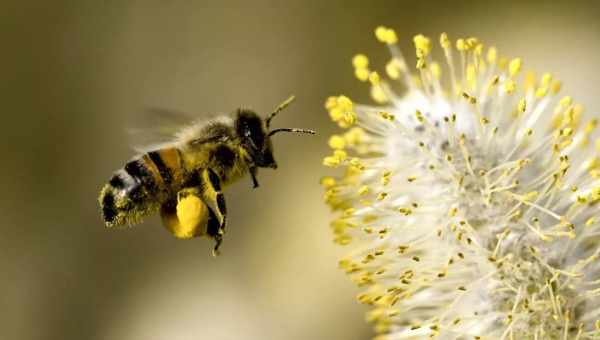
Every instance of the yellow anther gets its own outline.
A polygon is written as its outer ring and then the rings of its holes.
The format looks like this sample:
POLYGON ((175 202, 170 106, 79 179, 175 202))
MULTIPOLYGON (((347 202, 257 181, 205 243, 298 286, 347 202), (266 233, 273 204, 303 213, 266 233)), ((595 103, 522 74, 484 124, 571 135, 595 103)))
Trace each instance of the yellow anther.
POLYGON ((344 148, 346 144, 345 138, 339 135, 332 135, 329 139, 328 143, 331 148, 334 149, 344 149, 344 148))
POLYGON ((352 158, 349 163, 354 168, 359 171, 363 171, 366 167, 361 163, 359 158, 352 158))
POLYGON ((474 37, 470 37, 466 39, 466 45, 469 50, 474 49, 478 44, 478 39, 474 37))
POLYGON ((430 39, 424 36, 425 35, 418 34, 420 35, 416 35, 413 39, 416 49, 417 53, 417 57, 422 58, 422 57, 426 57, 430 53, 431 49, 431 44, 430 39))
POLYGON ((370 72, 368 68, 356 68, 354 72, 356 78, 361 81, 364 82, 366 82, 369 78, 370 72))
POLYGON ((596 223, 596 219, 594 217, 590 217, 585 223, 585 225, 589 227, 590 226, 594 225, 596 223))
POLYGON ((490 86, 495 86, 499 83, 500 79, 501 78, 497 75, 495 76, 494 76, 490 84, 490 86))
POLYGON ((383 26, 380 26, 375 29, 375 35, 378 41, 388 44, 395 44, 397 41, 397 36, 394 30, 383 26))
POLYGON ((512 60, 511 60, 509 64, 509 73, 511 77, 513 77, 519 73, 521 69, 522 64, 522 60, 520 58, 516 58, 512 60))
POLYGON ((600 200, 600 187, 596 187, 594 188, 593 188, 590 195, 592 200, 592 201, 596 202, 596 201, 600 200))
POLYGON ((385 185, 389 184, 390 179, 391 175, 391 171, 384 171, 381 179, 382 185, 387 186, 385 185))
POLYGON ((520 100, 518 104, 518 110, 520 113, 524 113, 526 110, 526 102, 525 98, 524 98, 520 100))
POLYGON ((539 195, 537 191, 531 191, 522 196, 523 200, 526 201, 531 201, 537 198, 538 194, 539 195))
POLYGON ((487 58, 487 60, 489 64, 493 64, 496 62, 497 58, 497 49, 493 46, 488 49, 487 58))
POLYGON ((372 85, 379 85, 380 83, 380 77, 378 73, 374 71, 375 72, 371 72, 369 76, 369 81, 370 81, 372 85))
POLYGON ((592 132, 596 127, 598 123, 598 121, 597 119, 593 119, 589 121, 584 128, 584 132, 588 134, 592 132))
POLYGON ((535 95, 537 98, 541 98, 545 96, 548 92, 548 88, 546 87, 538 87, 540 88, 536 89, 535 95))
POLYGON ((462 51, 460 52, 468 50, 467 49, 467 45, 464 39, 461 38, 456 41, 456 46, 457 50, 462 51))
POLYGON ((551 86, 550 87, 553 94, 557 94, 561 90, 562 86, 562 83, 560 81, 556 80, 551 84, 551 86))
POLYGON ((352 63, 355 68, 367 68, 369 64, 369 61, 367 57, 363 54, 357 54, 353 57, 352 62, 352 63))
POLYGON ((346 217, 351 217, 355 212, 355 208, 349 208, 345 210, 344 210, 342 214, 343 217, 348 218, 346 217))
POLYGON ((387 28, 383 26, 377 26, 375 30, 375 35, 378 41, 383 42, 385 42, 385 40, 387 32, 387 28))
POLYGON ((572 105, 573 101, 572 102, 572 97, 568 96, 566 96, 562 98, 559 103, 561 107, 567 107, 571 105, 572 105))
POLYGON ((361 186, 358 191, 358 194, 362 196, 368 194, 369 192, 369 187, 366 185, 362 186, 361 186))
POLYGON ((383 186, 387 186, 389 184, 390 180, 390 178, 389 177, 385 177, 385 176, 381 178, 381 183, 383 186))
POLYGON ((388 97, 382 87, 383 86, 371 86, 371 96, 375 102, 379 104, 383 104, 388 102, 389 101, 388 97))
POLYGON ((328 189, 333 188, 336 184, 336 179, 330 176, 326 176, 326 177, 321 178, 320 183, 324 188, 328 189))
POLYGON ((447 34, 445 32, 440 35, 440 44, 442 47, 443 48, 447 50, 448 49, 451 47, 451 43, 449 39, 447 34))
POLYGON ((416 110, 415 112, 415 116, 416 118, 419 122, 423 122, 424 118, 420 110, 416 110))
POLYGON ((341 160, 342 161, 346 159, 347 159, 347 153, 345 151, 341 150, 335 150, 333 156, 341 160))
POLYGON ((584 164, 586 170, 590 170, 599 169, 600 167, 600 158, 596 156, 595 156, 586 161, 584 164))
POLYGON ((328 156, 323 159, 323 165, 324 165, 328 167, 336 167, 340 165, 340 163, 341 163, 339 159, 333 156, 328 156))
POLYGON ((355 113, 351 111, 347 111, 349 112, 345 112, 343 116, 343 120, 339 122, 342 127, 348 127, 356 123, 357 117, 355 113))
POLYGON ((453 217, 457 216, 458 212, 458 208, 454 207, 449 210, 448 215, 449 217, 453 217))
POLYGON ((534 132, 533 129, 529 128, 526 130, 526 134, 527 136, 531 136, 533 133, 534 132))
POLYGON ((386 198, 388 194, 384 192, 382 192, 378 194, 377 199, 379 201, 381 201, 386 198))
POLYGON ((332 121, 337 122, 341 120, 343 116, 343 112, 338 108, 334 108, 329 110, 329 115, 332 120, 332 121))
POLYGON ((549 86, 552 80, 552 75, 548 73, 544 73, 542 76, 541 82, 542 86, 547 87, 549 86))
POLYGON ((326 101, 325 104, 325 108, 328 110, 330 110, 337 106, 337 97, 335 96, 329 96, 326 101))
POLYGON ((474 53, 479 59, 483 53, 483 48, 484 48, 483 44, 477 44, 474 49, 474 53))
POLYGON ((413 182, 418 178, 415 176, 409 176, 408 178, 407 176, 407 181, 409 182, 413 182))
POLYGON ((355 146, 360 144, 363 143, 366 135, 365 131, 362 128, 358 127, 354 127, 350 129, 344 134, 344 137, 346 141, 349 145, 351 145, 355 146))
POLYGON ((569 127, 568 127, 559 131, 561 136, 566 137, 568 137, 572 135, 573 133, 573 129, 569 127))
POLYGON ((515 91, 516 87, 516 86, 515 82, 511 79, 510 79, 506 81, 504 85, 504 89, 507 94, 511 94, 515 91))
POLYGON ((386 65, 386 72, 388 76, 392 79, 398 79, 400 76, 400 66, 397 60, 395 59, 391 59, 386 65))
POLYGON ((395 116, 387 112, 382 111, 378 113, 382 118, 386 120, 393 121, 395 120, 395 116))
POLYGON ((416 66, 417 69, 422 70, 420 69, 425 69, 427 65, 425 60, 423 58, 419 58, 417 61, 416 66))
POLYGON ((337 98, 337 104, 341 109, 346 110, 352 110, 353 106, 353 102, 346 96, 342 95, 337 98))
POLYGON ((470 104, 476 104, 477 102, 477 98, 468 94, 469 93, 463 92, 462 95, 462 97, 466 99, 470 104))
POLYGON ((335 103, 330 106, 329 113, 333 121, 339 122, 344 119, 347 112, 351 112, 353 107, 351 100, 347 97, 343 96, 336 97, 335 103))

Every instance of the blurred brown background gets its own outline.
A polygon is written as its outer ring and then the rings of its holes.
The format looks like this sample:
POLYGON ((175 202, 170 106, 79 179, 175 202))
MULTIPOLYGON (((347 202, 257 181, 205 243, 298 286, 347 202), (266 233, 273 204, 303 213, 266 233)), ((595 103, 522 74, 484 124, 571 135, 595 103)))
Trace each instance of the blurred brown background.
POLYGON ((435 39, 445 30, 453 37, 471 34, 498 45, 502 53, 523 56, 527 66, 552 71, 566 82, 565 89, 595 113, 600 104, 597 88, 600 22, 597 2, 527 2, 511 1, 444 2, 420 1, 42 1, 3 1, 0 12, 2 125, 2 192, 0 243, 0 339, 214 339, 368 339, 372 333, 363 320, 364 309, 353 300, 358 291, 337 267, 337 258, 345 251, 331 244, 327 209, 321 202, 321 158, 327 153, 326 140, 333 129, 322 106, 327 95, 343 93, 366 100, 368 90, 353 79, 350 59, 355 52, 367 52, 380 67, 388 54, 373 38, 373 28, 381 23, 397 30, 407 55, 413 55, 411 36, 422 31, 435 39), (317 137, 279 135, 275 140, 279 170, 260 172, 260 188, 252 191, 250 178, 237 183, 226 192, 230 212, 229 227, 221 258, 211 258, 208 240, 177 241, 160 226, 156 216, 129 230, 107 230, 102 225, 96 198, 101 185, 132 155, 124 128, 142 119, 144 106, 163 106, 200 114, 228 112, 243 104, 265 113, 293 92, 299 100, 275 121, 276 126, 312 127, 320 131, 317 137))

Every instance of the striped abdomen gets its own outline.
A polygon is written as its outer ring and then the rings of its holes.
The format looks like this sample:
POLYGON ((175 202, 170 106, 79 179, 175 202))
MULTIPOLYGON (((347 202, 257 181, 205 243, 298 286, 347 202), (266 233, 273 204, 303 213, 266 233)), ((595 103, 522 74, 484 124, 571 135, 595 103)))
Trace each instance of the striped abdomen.
POLYGON ((185 173, 180 152, 175 148, 167 148, 149 152, 127 163, 123 169, 118 170, 103 188, 99 198, 103 217, 107 226, 112 226, 137 223, 145 216, 159 210, 161 204, 174 195, 181 187, 185 177, 185 173))

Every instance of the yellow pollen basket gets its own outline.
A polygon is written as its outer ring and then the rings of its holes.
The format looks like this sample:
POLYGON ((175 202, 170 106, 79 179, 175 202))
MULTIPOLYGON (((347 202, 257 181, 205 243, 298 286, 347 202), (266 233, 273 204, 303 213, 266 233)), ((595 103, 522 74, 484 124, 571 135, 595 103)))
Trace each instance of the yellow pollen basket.
POLYGON ((183 239, 187 239, 205 235, 209 214, 208 208, 197 196, 189 195, 180 199, 177 205, 175 214, 162 214, 163 221, 165 226, 176 238, 183 239))

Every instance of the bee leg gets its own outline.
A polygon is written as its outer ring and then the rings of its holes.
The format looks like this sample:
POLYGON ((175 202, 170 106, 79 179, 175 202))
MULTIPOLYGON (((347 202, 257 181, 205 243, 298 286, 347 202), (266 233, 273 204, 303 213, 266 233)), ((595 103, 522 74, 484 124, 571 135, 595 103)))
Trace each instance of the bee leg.
POLYGON ((219 249, 222 243, 223 239, 223 234, 222 229, 215 214, 212 210, 209 212, 209 216, 207 226, 207 234, 215 240, 215 245, 212 252, 213 256, 217 256, 220 254, 219 249))
POLYGON ((255 166, 249 168, 251 176, 253 183, 253 188, 258 188, 259 186, 259 184, 257 180, 257 167, 253 167, 255 166))
POLYGON ((220 179, 214 171, 210 169, 203 169, 201 177, 201 195, 204 202, 210 209, 210 214, 208 223, 207 234, 213 238, 216 243, 213 252, 216 256, 218 254, 218 250, 222 242, 226 224, 226 217, 227 213, 224 195, 221 190, 221 186, 220 179))
POLYGON ((215 242, 216 242, 212 252, 212 255, 215 257, 220 255, 220 251, 219 250, 221 243, 222 245, 223 236, 219 234, 217 235, 215 235, 214 238, 215 242))

